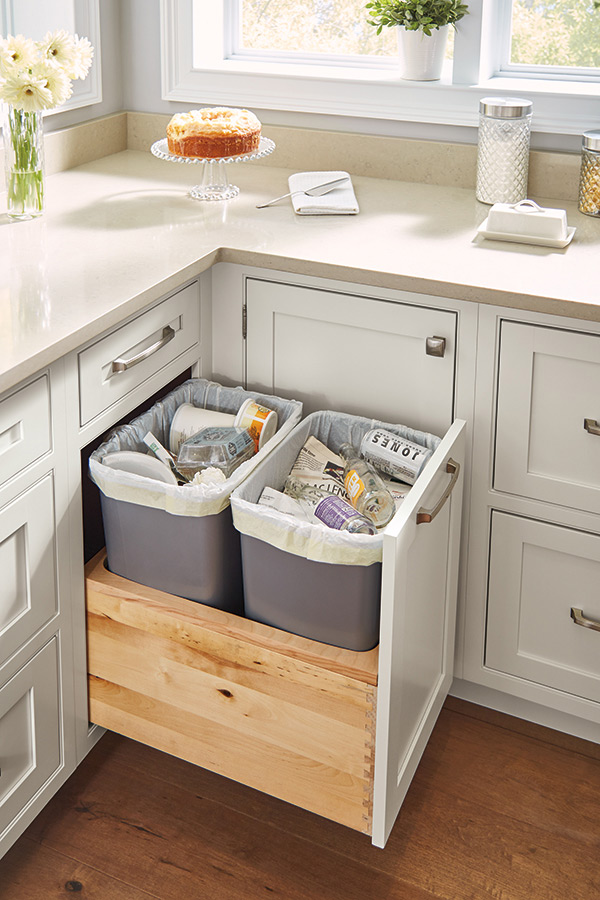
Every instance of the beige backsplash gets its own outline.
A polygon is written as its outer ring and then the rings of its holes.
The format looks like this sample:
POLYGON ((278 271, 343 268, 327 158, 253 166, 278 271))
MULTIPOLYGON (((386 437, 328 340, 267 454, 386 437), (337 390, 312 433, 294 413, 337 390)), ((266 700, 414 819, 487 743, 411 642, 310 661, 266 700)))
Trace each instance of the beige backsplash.
MULTIPOLYGON (((312 130, 265 124, 262 131, 276 142, 275 154, 255 164, 303 170, 319 170, 342 169, 352 174, 385 179, 471 188, 475 187, 476 147, 472 145, 312 130)), ((125 149, 148 150, 151 144, 164 134, 170 115, 123 112, 48 134, 45 141, 47 174, 52 174, 125 149)), ((533 150, 530 155, 529 196, 546 199, 573 200, 577 199, 580 159, 578 154, 559 153, 533 150)))

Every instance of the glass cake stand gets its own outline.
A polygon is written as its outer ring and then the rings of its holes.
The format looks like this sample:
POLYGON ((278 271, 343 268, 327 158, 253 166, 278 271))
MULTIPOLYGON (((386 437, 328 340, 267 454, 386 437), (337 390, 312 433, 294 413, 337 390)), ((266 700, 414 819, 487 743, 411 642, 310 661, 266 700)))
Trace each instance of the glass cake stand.
POLYGON ((167 138, 156 141, 151 147, 152 154, 158 158, 172 162, 186 164, 196 164, 200 163, 204 165, 202 181, 190 189, 189 193, 194 199, 203 200, 230 200, 239 194, 239 187, 228 182, 226 165, 232 163, 243 163, 262 158, 271 154, 275 148, 275 143, 271 139, 261 136, 258 149, 248 153, 235 156, 218 158, 197 158, 177 156, 169 152, 167 138))

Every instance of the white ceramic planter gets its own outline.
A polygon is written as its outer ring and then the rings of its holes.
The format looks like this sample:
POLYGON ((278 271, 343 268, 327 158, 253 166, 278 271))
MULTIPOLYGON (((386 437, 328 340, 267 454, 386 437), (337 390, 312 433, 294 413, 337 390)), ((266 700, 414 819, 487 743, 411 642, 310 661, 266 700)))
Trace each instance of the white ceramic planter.
POLYGON ((397 30, 400 62, 401 77, 407 80, 422 81, 440 80, 447 42, 449 25, 433 30, 430 37, 420 30, 408 31, 400 25, 397 30))

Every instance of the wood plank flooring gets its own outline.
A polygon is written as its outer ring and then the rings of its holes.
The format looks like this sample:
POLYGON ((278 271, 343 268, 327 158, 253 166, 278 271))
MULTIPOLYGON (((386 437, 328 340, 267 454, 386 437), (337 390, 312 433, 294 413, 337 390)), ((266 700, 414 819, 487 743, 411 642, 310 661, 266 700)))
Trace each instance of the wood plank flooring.
POLYGON ((449 697, 439 719, 385 850, 377 850, 363 835, 117 735, 108 733, 0 863, 0 900, 54 900, 75 892, 82 900, 255 900, 266 897, 300 900, 600 900, 600 747, 449 697))

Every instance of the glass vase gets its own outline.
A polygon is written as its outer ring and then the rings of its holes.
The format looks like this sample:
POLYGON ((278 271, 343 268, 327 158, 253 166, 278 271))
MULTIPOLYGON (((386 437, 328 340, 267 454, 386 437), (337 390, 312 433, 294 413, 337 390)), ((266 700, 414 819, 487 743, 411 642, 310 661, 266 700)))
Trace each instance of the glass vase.
POLYGON ((7 204, 7 213, 9 217, 20 220, 34 218, 42 215, 44 207, 44 144, 42 111, 28 112, 5 104, 4 109, 3 127, 7 204))

